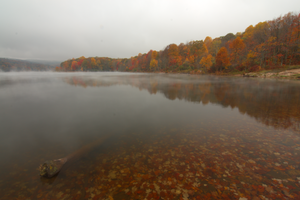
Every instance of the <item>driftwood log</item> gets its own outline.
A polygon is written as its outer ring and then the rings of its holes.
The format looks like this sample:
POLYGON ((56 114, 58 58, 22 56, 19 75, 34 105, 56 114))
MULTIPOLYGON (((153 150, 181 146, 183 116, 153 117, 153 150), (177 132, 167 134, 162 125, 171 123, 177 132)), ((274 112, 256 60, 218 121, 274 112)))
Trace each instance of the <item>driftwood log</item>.
POLYGON ((84 146, 78 150, 74 152, 63 158, 47 161, 46 161, 39 167, 40 175, 40 176, 48 178, 50 178, 58 174, 66 163, 68 162, 72 162, 79 159, 80 158, 84 155, 89 152, 96 147, 102 144, 108 137, 109 136, 105 136, 89 144, 84 146))

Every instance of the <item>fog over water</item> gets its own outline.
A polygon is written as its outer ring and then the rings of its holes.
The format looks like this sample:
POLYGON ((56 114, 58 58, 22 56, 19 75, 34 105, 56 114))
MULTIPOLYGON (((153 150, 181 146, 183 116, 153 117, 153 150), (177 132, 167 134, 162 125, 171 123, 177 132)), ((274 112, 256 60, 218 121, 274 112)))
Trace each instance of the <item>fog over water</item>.
MULTIPOLYGON (((171 126, 177 126, 179 122, 183 124, 193 118, 199 118, 199 120, 212 120, 228 114, 238 116, 243 107, 239 104, 235 106, 237 100, 228 95, 229 83, 236 85, 248 87, 248 91, 244 90, 235 90, 230 92, 237 96, 246 93, 257 96, 257 101, 267 92, 281 96, 288 88, 292 92, 298 88, 291 83, 280 83, 271 80, 263 81, 272 83, 264 87, 260 81, 253 81, 253 85, 245 86, 250 82, 238 79, 228 80, 224 78, 188 76, 184 75, 161 75, 122 73, 49 73, 32 72, 16 73, 0 73, 1 123, 2 130, 1 139, 6 154, 4 159, 11 159, 9 155, 20 149, 42 144, 60 144, 67 152, 82 145, 82 139, 91 140, 99 135, 108 132, 123 134, 140 129, 151 131, 153 127, 166 125, 171 126), (210 97, 205 92, 210 87, 220 90, 220 97, 210 97), (226 99, 217 98, 226 98, 233 101, 226 104, 226 99), (266 92, 253 93, 262 90, 266 92), (11 144, 19 141, 18 145, 11 144), (207 88, 200 89, 202 85, 207 88), (220 89, 216 86, 220 84, 220 89)), ((293 105, 299 106, 299 99, 295 99, 299 94, 295 93, 293 98, 289 98, 293 105)), ((254 106, 245 111, 249 113, 258 108, 254 106)), ((250 107, 253 102, 243 102, 246 106, 250 107)), ((257 118, 267 115, 262 112, 257 118)), ((267 116, 267 120, 272 119, 272 116, 267 116)), ((292 117, 299 119, 297 115, 292 117)), ((276 101, 274 98, 269 100, 276 101)))

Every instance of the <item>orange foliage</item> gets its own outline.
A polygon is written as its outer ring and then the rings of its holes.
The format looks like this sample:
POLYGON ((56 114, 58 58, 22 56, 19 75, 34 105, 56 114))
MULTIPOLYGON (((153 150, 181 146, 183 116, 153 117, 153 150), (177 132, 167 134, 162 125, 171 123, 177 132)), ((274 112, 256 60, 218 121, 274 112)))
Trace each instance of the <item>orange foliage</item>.
POLYGON ((150 69, 151 69, 155 70, 158 64, 158 61, 154 59, 152 59, 150 63, 150 69))
POLYGON ((75 71, 77 70, 79 66, 77 62, 78 61, 72 61, 71 68, 74 72, 75 71))
POLYGON ((245 45, 243 41, 240 37, 237 37, 236 39, 232 41, 229 45, 230 50, 232 51, 231 56, 231 58, 232 62, 236 62, 241 54, 243 49, 245 48, 245 45))
POLYGON ((107 57, 88 58, 82 57, 65 61, 60 65, 64 71, 72 71, 77 70, 78 66, 84 71, 90 70, 95 71, 99 70, 108 71, 114 70, 123 71, 163 71, 190 70, 190 72, 200 68, 198 67, 210 68, 210 72, 216 72, 225 68, 226 70, 232 63, 233 67, 229 69, 233 69, 240 67, 247 71, 251 68, 259 66, 263 68, 277 67, 283 65, 295 65, 300 64, 300 55, 299 51, 300 37, 300 14, 289 13, 270 21, 260 22, 254 26, 248 26, 244 32, 239 32, 235 34, 231 33, 214 39, 208 36, 204 40, 197 40, 178 44, 180 45, 172 44, 168 45, 164 50, 158 51, 151 50, 146 54, 139 54, 130 58, 119 59, 105 58, 107 57))
POLYGON ((212 62, 212 55, 210 54, 205 57, 202 57, 201 61, 198 63, 201 65, 207 69, 207 70, 211 67, 213 63, 212 62))
POLYGON ((226 70, 227 68, 230 64, 230 63, 227 50, 225 47, 222 47, 217 54, 216 59, 216 66, 220 68, 221 70, 224 67, 226 70))

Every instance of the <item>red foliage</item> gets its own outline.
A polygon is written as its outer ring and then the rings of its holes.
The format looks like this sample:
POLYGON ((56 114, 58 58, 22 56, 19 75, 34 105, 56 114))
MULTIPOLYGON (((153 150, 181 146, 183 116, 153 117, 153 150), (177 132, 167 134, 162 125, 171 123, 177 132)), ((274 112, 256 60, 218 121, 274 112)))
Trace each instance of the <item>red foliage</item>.
POLYGON ((260 70, 262 68, 260 66, 256 65, 252 66, 249 70, 249 72, 256 72, 260 70))
POLYGON ((131 71, 135 68, 134 67, 133 65, 129 67, 130 72, 131 71))
POLYGON ((245 70, 245 66, 243 65, 239 65, 235 68, 239 71, 244 71, 245 70))
POLYGON ((85 59, 82 59, 77 62, 78 66, 82 66, 81 65, 84 60, 85 59))
POLYGON ((75 71, 78 69, 78 65, 77 61, 72 61, 71 68, 74 72, 75 71))
POLYGON ((226 68, 229 64, 230 66, 230 63, 227 50, 225 47, 222 47, 218 52, 216 58, 216 66, 219 67, 224 67, 226 68))

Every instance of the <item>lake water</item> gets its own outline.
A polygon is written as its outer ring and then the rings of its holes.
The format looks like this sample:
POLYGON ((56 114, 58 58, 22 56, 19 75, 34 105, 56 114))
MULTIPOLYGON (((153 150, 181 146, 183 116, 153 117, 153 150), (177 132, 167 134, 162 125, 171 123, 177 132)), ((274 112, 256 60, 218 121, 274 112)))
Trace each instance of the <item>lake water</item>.
POLYGON ((128 73, 89 73, 14 72, 0 74, 0 199, 109 199, 256 199, 300 199, 300 82, 227 77, 164 74, 128 73), (40 177, 38 167, 45 161, 64 157, 100 138, 109 136, 105 142, 86 153, 78 160, 68 164, 58 175, 50 179, 40 177))

